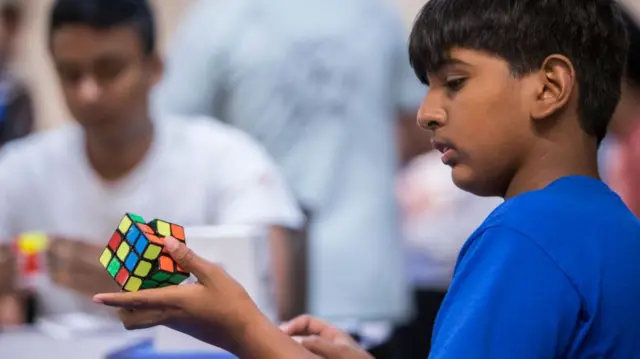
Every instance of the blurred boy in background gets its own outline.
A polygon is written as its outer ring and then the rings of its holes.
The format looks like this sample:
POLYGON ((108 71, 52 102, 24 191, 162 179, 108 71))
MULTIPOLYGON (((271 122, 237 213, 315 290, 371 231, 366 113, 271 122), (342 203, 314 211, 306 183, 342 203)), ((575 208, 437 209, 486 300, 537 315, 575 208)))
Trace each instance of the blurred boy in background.
MULTIPOLYGON (((284 311, 291 292, 289 274, 295 270, 290 267, 289 231, 302 225, 303 218, 273 163, 263 149, 241 131, 207 119, 187 119, 173 115, 171 121, 155 121, 148 112, 148 93, 162 75, 162 62, 156 51, 156 39, 153 14, 146 0, 56 0, 52 8, 49 26, 50 51, 69 110, 77 122, 58 129, 37 134, 7 145, 0 153, 0 241, 8 241, 25 232, 38 230, 53 238, 47 256, 49 278, 36 286, 42 317, 67 318, 75 314, 87 314, 95 319, 110 319, 109 313, 100 313, 88 298, 97 292, 117 288, 97 259, 125 212, 137 213, 147 220, 157 218, 187 226, 230 224, 258 226, 269 230, 270 251, 273 255, 271 277, 275 284, 278 310, 284 311), (93 314, 107 314, 103 318, 93 314)), ((9 296, 0 305, 0 311, 15 318, 3 318, 7 322, 21 322, 18 300, 9 296)))

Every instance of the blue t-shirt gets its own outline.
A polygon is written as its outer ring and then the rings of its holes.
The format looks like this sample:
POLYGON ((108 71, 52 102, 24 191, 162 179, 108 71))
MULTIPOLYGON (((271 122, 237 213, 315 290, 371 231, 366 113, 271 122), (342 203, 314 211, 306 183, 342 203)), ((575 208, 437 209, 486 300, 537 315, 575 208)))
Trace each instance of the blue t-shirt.
POLYGON ((436 321, 430 359, 583 359, 590 358, 625 359, 640 358, 640 221, 628 210, 619 197, 601 181, 581 176, 570 176, 559 179, 543 189, 522 194, 507 201, 497 208, 467 241, 460 254, 451 286, 436 321))

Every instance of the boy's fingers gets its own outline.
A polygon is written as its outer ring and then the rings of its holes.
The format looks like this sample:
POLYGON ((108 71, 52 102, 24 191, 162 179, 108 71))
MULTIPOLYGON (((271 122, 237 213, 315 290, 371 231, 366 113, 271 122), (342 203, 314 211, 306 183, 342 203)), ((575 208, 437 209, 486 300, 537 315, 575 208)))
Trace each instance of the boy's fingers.
POLYGON ((172 286, 158 289, 148 289, 135 292, 108 293, 98 294, 93 297, 94 302, 113 307, 125 308, 136 309, 134 308, 147 309, 157 308, 176 307, 180 303, 178 290, 182 289, 177 286, 172 286))
MULTIPOLYGON (((333 341, 339 338, 347 340, 351 340, 350 336, 339 329, 320 319, 307 315, 302 315, 280 326, 281 330, 290 336, 319 336, 325 339, 333 341)), ((352 342, 356 344, 355 341, 352 342)))
POLYGON ((329 359, 335 358, 339 358, 339 354, 338 347, 329 340, 318 336, 311 336, 302 339, 300 343, 304 347, 311 352, 321 357, 329 359))
POLYGON ((280 328, 282 331, 291 336, 296 335, 319 335, 330 326, 326 323, 316 318, 309 315, 303 315, 295 318, 288 322, 281 325, 280 328))
POLYGON ((164 240, 165 248, 180 267, 196 276, 199 282, 206 285, 206 283, 209 279, 212 271, 218 270, 218 268, 213 264, 205 260, 196 254, 184 244, 172 237, 166 237, 164 240))
POLYGON ((122 309, 122 308, 118 310, 118 315, 124 327, 128 330, 133 330, 144 329, 163 324, 166 320, 165 310, 155 309, 140 309, 136 310, 122 309))

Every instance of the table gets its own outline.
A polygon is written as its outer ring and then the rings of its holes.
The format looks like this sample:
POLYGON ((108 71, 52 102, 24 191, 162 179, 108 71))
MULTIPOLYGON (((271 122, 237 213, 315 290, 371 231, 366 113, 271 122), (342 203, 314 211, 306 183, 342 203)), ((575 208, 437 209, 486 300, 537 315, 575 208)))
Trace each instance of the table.
POLYGON ((41 359, 47 358, 52 359, 105 359, 107 355, 113 352, 151 338, 152 334, 148 331, 134 331, 130 332, 120 331, 88 335, 64 339, 55 338, 45 334, 35 328, 22 328, 0 333, 0 358, 41 359))
POLYGON ((152 340, 143 340, 145 341, 112 353, 105 359, 236 359, 236 357, 227 353, 158 353, 154 351, 152 340))

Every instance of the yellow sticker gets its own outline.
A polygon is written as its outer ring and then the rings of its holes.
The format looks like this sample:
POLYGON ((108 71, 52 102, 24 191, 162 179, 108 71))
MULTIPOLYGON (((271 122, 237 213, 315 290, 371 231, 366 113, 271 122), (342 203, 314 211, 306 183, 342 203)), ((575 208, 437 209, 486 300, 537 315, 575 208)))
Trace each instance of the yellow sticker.
POLYGON ((142 280, 136 277, 131 276, 133 277, 130 277, 125 285, 124 289, 127 291, 137 291, 140 287, 142 284, 142 280))
POLYGON ((120 223, 119 227, 118 227, 121 233, 126 234, 130 227, 132 223, 130 219, 129 218, 125 216, 120 223))
POLYGON ((111 252, 108 248, 105 248, 100 258, 100 262, 105 268, 108 267, 109 264, 113 256, 111 252))

